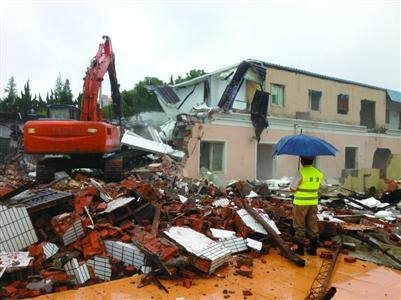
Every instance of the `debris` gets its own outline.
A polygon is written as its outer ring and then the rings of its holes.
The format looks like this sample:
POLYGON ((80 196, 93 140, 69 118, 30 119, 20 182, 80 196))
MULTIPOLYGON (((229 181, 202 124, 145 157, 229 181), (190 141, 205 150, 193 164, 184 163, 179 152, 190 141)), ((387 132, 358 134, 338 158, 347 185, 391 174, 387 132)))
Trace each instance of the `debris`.
POLYGON ((144 253, 134 245, 117 241, 106 240, 104 243, 105 244, 106 252, 114 258, 118 259, 122 261, 128 265, 132 265, 138 268, 144 266, 146 261, 144 253))
MULTIPOLYGON (((239 216, 244 224, 249 227, 252 231, 267 235, 268 233, 264 227, 259 222, 255 220, 254 216, 245 209, 241 209, 237 211, 238 216, 239 216)), ((275 223, 271 220, 269 216, 261 210, 259 209, 252 208, 259 217, 263 219, 274 231, 276 235, 281 233, 280 232, 275 223)))
MULTIPOLYGON (((106 208, 99 213, 100 214, 106 214, 111 212, 119 208, 127 205, 137 199, 134 197, 120 197, 114 200, 110 200, 107 204, 107 208, 106 208)), ((98 208, 99 210, 99 205, 98 208)))
POLYGON ((225 238, 220 240, 220 244, 224 246, 225 248, 229 249, 232 254, 233 252, 233 254, 242 252, 248 250, 247 244, 245 240, 241 237, 234 237, 225 238))
POLYGON ((111 279, 112 269, 109 258, 106 256, 95 256, 94 259, 88 260, 87 263, 88 266, 92 267, 93 270, 97 277, 105 281, 109 281, 111 279))
POLYGON ((64 245, 68 245, 74 242, 84 235, 81 219, 76 214, 72 213, 66 213, 59 215, 52 218, 51 223, 54 230, 59 236, 63 241, 64 245))
POLYGON ((89 272, 86 264, 79 265, 78 260, 74 257, 71 261, 67 262, 64 266, 64 268, 69 276, 74 280, 76 284, 82 284, 89 280, 90 278, 89 272))
POLYGON ((12 206, 10 207, 0 204, 0 251, 5 252, 11 252, 20 250, 25 248, 37 242, 38 240, 36 233, 28 214, 26 207, 20 206, 12 206))
POLYGON ((314 280, 312 284, 309 292, 305 299, 308 300, 316 300, 323 299, 326 294, 327 289, 333 272, 339 255, 341 251, 342 247, 342 241, 331 260, 324 259, 317 275, 314 280))
POLYGON ((248 247, 258 251, 260 252, 261 251, 263 246, 262 242, 254 240, 255 239, 247 238, 246 241, 248 247))
POLYGON ((175 158, 180 159, 184 157, 185 153, 181 151, 175 150, 170 146, 166 144, 157 142, 143 138, 127 130, 122 137, 121 144, 125 145, 132 148, 147 151, 151 153, 166 154, 170 155, 175 158))
POLYGON ((185 250, 194 255, 191 262, 195 267, 206 273, 212 273, 219 267, 228 262, 230 255, 230 251, 221 245, 215 242, 204 235, 187 227, 172 227, 169 229, 164 231, 165 234, 173 240, 182 246, 185 250))
POLYGON ((356 262, 356 258, 354 257, 348 256, 347 255, 344 259, 345 262, 350 263, 355 263, 356 262))
POLYGON ((270 234, 277 244, 277 245, 287 258, 294 262, 295 263, 299 266, 305 266, 305 261, 299 257, 287 247, 284 243, 284 242, 278 233, 277 234, 278 229, 270 225, 271 223, 269 218, 269 221, 268 221, 258 213, 258 211, 253 208, 248 204, 247 200, 244 200, 243 203, 247 212, 259 223, 262 225, 265 230, 266 231, 270 234))
POLYGON ((226 230, 214 228, 210 228, 210 230, 214 238, 220 239, 224 239, 234 237, 236 233, 233 231, 226 230))

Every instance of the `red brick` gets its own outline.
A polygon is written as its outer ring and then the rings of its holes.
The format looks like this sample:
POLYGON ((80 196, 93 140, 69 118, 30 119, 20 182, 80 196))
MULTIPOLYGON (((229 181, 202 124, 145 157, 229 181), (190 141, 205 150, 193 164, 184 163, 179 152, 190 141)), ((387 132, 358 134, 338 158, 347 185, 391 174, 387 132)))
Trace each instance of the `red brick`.
POLYGON ((344 258, 344 261, 348 263, 355 263, 356 262, 356 258, 354 257, 348 256, 344 258))

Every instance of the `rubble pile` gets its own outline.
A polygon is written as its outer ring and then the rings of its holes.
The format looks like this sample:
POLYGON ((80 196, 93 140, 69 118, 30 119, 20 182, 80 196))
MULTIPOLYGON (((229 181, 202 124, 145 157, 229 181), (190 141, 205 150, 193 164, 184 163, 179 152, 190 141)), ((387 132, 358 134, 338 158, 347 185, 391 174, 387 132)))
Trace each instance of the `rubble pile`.
MULTIPOLYGON (((182 278, 188 288, 194 276, 209 276, 222 267, 235 268, 235 273, 241 276, 252 277, 252 260, 268 252, 270 247, 278 247, 284 256, 291 259, 292 235, 292 200, 278 189, 270 190, 268 183, 259 182, 233 181, 223 189, 208 179, 192 179, 183 177, 172 159, 165 155, 160 163, 153 163, 144 168, 131 170, 125 179, 117 183, 104 183, 101 178, 79 171, 49 185, 40 185, 18 179, 17 171, 11 166, 3 171, 0 192, 2 199, 0 206, 0 297, 21 298, 56 292, 116 279, 139 273, 144 274, 140 286, 152 283, 164 288, 158 278, 182 278), (22 186, 30 187, 16 196, 14 191, 22 186)), ((328 248, 319 255, 323 258, 330 259, 334 250, 341 245, 348 254, 347 261, 352 262, 354 257, 369 259, 359 246, 359 242, 384 253, 388 260, 382 263, 401 268, 399 252, 389 252, 388 244, 396 250, 401 247, 400 215, 393 202, 385 205, 380 201, 356 199, 354 194, 336 193, 329 195, 319 208, 319 225, 322 247, 328 248)))

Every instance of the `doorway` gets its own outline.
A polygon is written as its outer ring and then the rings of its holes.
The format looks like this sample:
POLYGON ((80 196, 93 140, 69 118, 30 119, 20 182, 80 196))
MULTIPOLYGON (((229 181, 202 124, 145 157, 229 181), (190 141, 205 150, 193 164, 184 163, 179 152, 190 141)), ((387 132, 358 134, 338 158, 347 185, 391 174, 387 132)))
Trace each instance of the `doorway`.
POLYGON ((256 165, 257 173, 257 177, 255 177, 259 180, 265 180, 275 178, 276 168, 276 160, 273 156, 274 150, 274 145, 272 144, 258 144, 257 147, 257 167, 256 165))

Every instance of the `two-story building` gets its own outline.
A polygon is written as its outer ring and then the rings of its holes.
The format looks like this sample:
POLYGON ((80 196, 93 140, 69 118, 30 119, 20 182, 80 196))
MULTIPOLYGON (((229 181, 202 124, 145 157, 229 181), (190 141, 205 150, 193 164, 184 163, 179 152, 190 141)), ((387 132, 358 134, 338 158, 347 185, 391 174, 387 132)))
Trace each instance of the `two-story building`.
MULTIPOLYGON (((267 179, 293 175, 297 168, 297 158, 290 156, 273 157, 273 149, 278 140, 285 135, 303 133, 320 137, 334 145, 339 151, 336 157, 318 157, 316 164, 328 177, 341 177, 347 170, 370 167, 383 163, 379 161, 388 159, 388 153, 401 154, 401 93, 370 85, 322 75, 310 72, 259 61, 247 60, 265 68, 266 76, 262 86, 269 94, 268 117, 269 127, 263 132, 259 144, 256 139, 254 129, 250 117, 251 102, 256 89, 260 89, 260 77, 252 70, 247 71, 229 112, 218 111, 207 123, 194 125, 188 148, 189 155, 185 167, 188 176, 195 177, 200 176, 200 167, 204 166, 227 180, 236 179, 267 179)), ((169 117, 174 119, 177 114, 193 112, 193 108, 199 106, 217 107, 221 97, 237 68, 237 64, 176 85, 156 93, 161 105, 169 117)))

